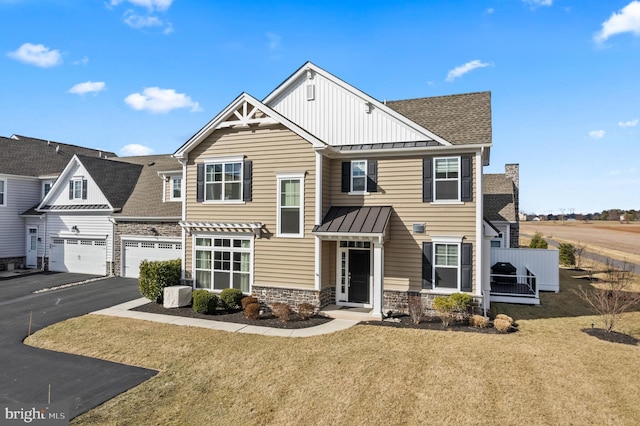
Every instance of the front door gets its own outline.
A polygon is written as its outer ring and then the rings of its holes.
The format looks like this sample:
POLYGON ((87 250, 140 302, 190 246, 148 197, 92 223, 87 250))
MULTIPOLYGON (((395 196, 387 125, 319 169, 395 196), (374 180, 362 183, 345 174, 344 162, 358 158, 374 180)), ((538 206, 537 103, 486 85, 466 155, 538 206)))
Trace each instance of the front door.
POLYGON ((349 249, 348 254, 348 303, 369 304, 370 302, 370 250, 349 249))
POLYGON ((29 268, 33 268, 37 267, 37 228, 28 228, 27 232, 26 251, 26 266, 29 268))

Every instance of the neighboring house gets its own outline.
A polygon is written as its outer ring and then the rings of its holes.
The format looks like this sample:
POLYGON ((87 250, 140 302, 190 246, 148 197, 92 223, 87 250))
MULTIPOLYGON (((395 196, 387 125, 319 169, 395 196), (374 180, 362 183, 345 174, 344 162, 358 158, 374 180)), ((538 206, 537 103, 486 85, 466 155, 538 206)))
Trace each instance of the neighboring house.
POLYGON ((257 296, 262 302, 312 303, 320 307, 330 304, 371 309, 372 315, 381 316, 385 311, 406 309, 409 295, 420 295, 427 300, 456 292, 470 293, 479 304, 485 297, 481 279, 488 274, 490 240, 498 233, 483 217, 483 166, 488 165, 491 142, 491 115, 490 92, 484 92, 382 103, 311 63, 306 63, 262 101, 243 92, 173 154, 184 164, 185 202, 181 224, 184 230, 184 279, 195 287, 217 291, 232 287, 257 296))
POLYGON ((74 155, 39 205, 23 214, 28 229, 41 227, 39 234, 46 243, 41 245, 37 255, 46 270, 56 271, 138 277, 140 260, 166 260, 179 258, 181 254, 181 230, 178 224, 181 212, 180 164, 169 155, 130 157, 111 159, 74 155))
POLYGON ((483 185, 485 219, 489 220, 499 231, 499 236, 491 240, 491 247, 504 248, 519 248, 519 228, 520 216, 518 215, 519 193, 519 164, 507 164, 505 167, 505 174, 485 174, 483 185))
POLYGON ((25 226, 25 220, 21 214, 40 202, 50 189, 57 178, 75 154, 96 157, 116 157, 115 153, 17 135, 8 138, 0 137, 0 270, 23 267, 34 268, 41 268, 41 259, 37 255, 48 243, 44 236, 44 223, 38 220, 29 222, 29 226, 25 226))

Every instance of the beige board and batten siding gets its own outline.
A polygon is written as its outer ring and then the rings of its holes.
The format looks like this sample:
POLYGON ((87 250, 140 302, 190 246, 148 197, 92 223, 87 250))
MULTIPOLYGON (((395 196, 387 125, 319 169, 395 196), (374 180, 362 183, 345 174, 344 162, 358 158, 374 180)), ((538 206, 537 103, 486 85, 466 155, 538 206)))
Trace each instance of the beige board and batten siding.
MULTIPOLYGON (((189 153, 186 178, 186 222, 259 222, 263 223, 262 238, 254 240, 254 285, 261 286, 308 289, 314 289, 314 237, 311 233, 314 225, 315 169, 315 153, 310 143, 284 127, 278 126, 255 129, 218 129, 189 153), (243 204, 197 203, 197 164, 209 159, 242 155, 252 162, 252 201, 243 204), (306 172, 304 183, 304 238, 287 238, 277 237, 277 173, 306 172)), ((187 235, 185 267, 190 276, 193 268, 192 258, 193 250, 191 237, 187 235)))
POLYGON ((331 160, 331 206, 342 206, 392 205, 393 213, 390 220, 389 238, 384 242, 384 290, 420 290, 422 285, 422 243, 431 241, 433 236, 465 237, 464 241, 474 243, 473 258, 473 292, 476 286, 475 269, 477 243, 476 238, 476 203, 475 154, 469 153, 473 158, 473 187, 474 201, 457 204, 448 204, 426 203, 422 201, 422 156, 378 158, 377 187, 378 191, 367 195, 351 195, 341 192, 341 164, 343 160, 331 160), (413 223, 425 223, 425 234, 413 234, 413 223))

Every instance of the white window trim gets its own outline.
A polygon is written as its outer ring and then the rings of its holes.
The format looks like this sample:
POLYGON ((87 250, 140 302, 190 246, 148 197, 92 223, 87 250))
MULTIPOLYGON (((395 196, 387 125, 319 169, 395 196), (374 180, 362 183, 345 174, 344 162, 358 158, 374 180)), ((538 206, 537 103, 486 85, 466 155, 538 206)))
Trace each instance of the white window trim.
POLYGON ((184 191, 184 188, 182 176, 172 176, 168 179, 170 179, 170 189, 169 187, 170 192, 170 196, 169 200, 172 201, 181 201, 182 199, 182 195, 184 191), (174 180, 176 180, 177 179, 181 180, 180 181, 180 198, 174 197, 174 180))
MULTIPOLYGON (((204 174, 203 178, 204 180, 203 184, 204 188, 203 199, 204 197, 203 204, 245 204, 243 199, 244 189, 244 156, 229 156, 225 157, 213 157, 204 159, 204 174), (227 164, 229 163, 240 163, 241 168, 240 171, 240 198, 236 200, 227 200, 223 199, 219 200, 213 200, 207 199, 207 182, 206 177, 208 165, 221 164, 227 164)), ((222 185, 224 196, 224 182, 223 180, 222 185)))
POLYGON ((433 161, 433 189, 432 187, 433 195, 433 200, 430 204, 453 204, 462 205, 465 203, 461 199, 461 181, 462 183, 461 174, 461 156, 449 156, 447 157, 435 157, 433 161), (454 179, 437 179, 436 174, 436 164, 438 160, 448 160, 450 159, 456 159, 458 164, 458 176, 457 180, 458 184, 457 193, 457 199, 447 199, 439 200, 435 197, 437 197, 437 182, 442 181, 451 181, 454 179))
POLYGON ((74 177, 70 179, 73 183, 73 195, 72 200, 82 200, 82 196, 83 188, 82 190, 83 185, 84 177, 74 177), (80 194, 78 198, 76 195, 76 183, 79 182, 80 188, 80 194))
POLYGON ((432 267, 433 287, 429 293, 450 294, 456 293, 461 291, 461 275, 462 245, 463 237, 449 236, 434 236, 432 239, 432 267), (456 288, 450 288, 436 287, 435 281, 436 273, 436 245, 457 245, 458 249, 457 272, 457 284, 456 288))
POLYGON ((367 191, 368 171, 368 160, 351 160, 350 165, 349 187, 350 191, 349 191, 348 195, 369 195, 369 192, 367 191), (353 176, 354 171, 353 162, 364 162, 364 190, 360 191, 354 190, 353 188, 354 174, 353 176))
POLYGON ((3 197, 2 202, 0 202, 0 207, 6 207, 7 205, 7 179, 0 179, 0 182, 3 182, 3 187, 2 191, 3 197))
POLYGON ((306 173, 304 172, 289 172, 285 173, 276 173, 277 185, 277 214, 276 237, 287 238, 304 238, 304 180, 306 173), (286 234, 280 232, 281 216, 281 204, 280 189, 281 181, 286 180, 294 180, 296 179, 300 180, 300 211, 299 215, 300 225, 300 232, 295 234, 286 234))
MULTIPOLYGON (((223 238, 245 240, 250 240, 250 248, 241 248, 227 247, 233 252, 250 252, 249 279, 249 292, 243 294, 251 294, 253 290, 254 264, 254 256, 255 252, 254 248, 255 236, 253 233, 246 233, 240 232, 231 234, 227 233, 213 232, 208 232, 206 233, 198 233, 192 235, 192 279, 193 281, 192 286, 194 290, 204 289, 214 293, 219 293, 223 290, 210 288, 198 288, 197 285, 196 262, 196 253, 197 249, 196 242, 197 238, 211 238, 212 240, 216 238, 223 238)), ((214 258, 212 253, 211 264, 211 274, 214 271, 213 266, 214 258)), ((212 242, 211 251, 213 252, 214 247, 212 242)), ((212 276, 211 281, 213 286, 213 278, 212 276)))
POLYGON ((41 190, 41 198, 44 199, 44 197, 48 194, 46 193, 45 192, 45 187, 48 183, 50 185, 49 189, 49 193, 53 187, 54 181, 50 180, 44 180, 46 181, 42 181, 41 190))

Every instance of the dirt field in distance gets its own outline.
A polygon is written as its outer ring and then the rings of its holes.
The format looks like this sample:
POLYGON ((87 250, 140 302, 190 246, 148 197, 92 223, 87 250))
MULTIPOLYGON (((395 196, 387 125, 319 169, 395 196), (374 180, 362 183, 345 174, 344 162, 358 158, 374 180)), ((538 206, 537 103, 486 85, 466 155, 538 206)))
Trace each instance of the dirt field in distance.
POLYGON ((546 222, 520 222, 520 232, 522 236, 527 237, 533 236, 536 232, 540 232, 545 239, 551 239, 561 242, 567 242, 577 245, 586 245, 588 251, 602 254, 618 260, 626 260, 633 263, 640 264, 640 223, 623 224, 616 222, 595 221, 591 222, 571 222, 550 221, 546 222))

